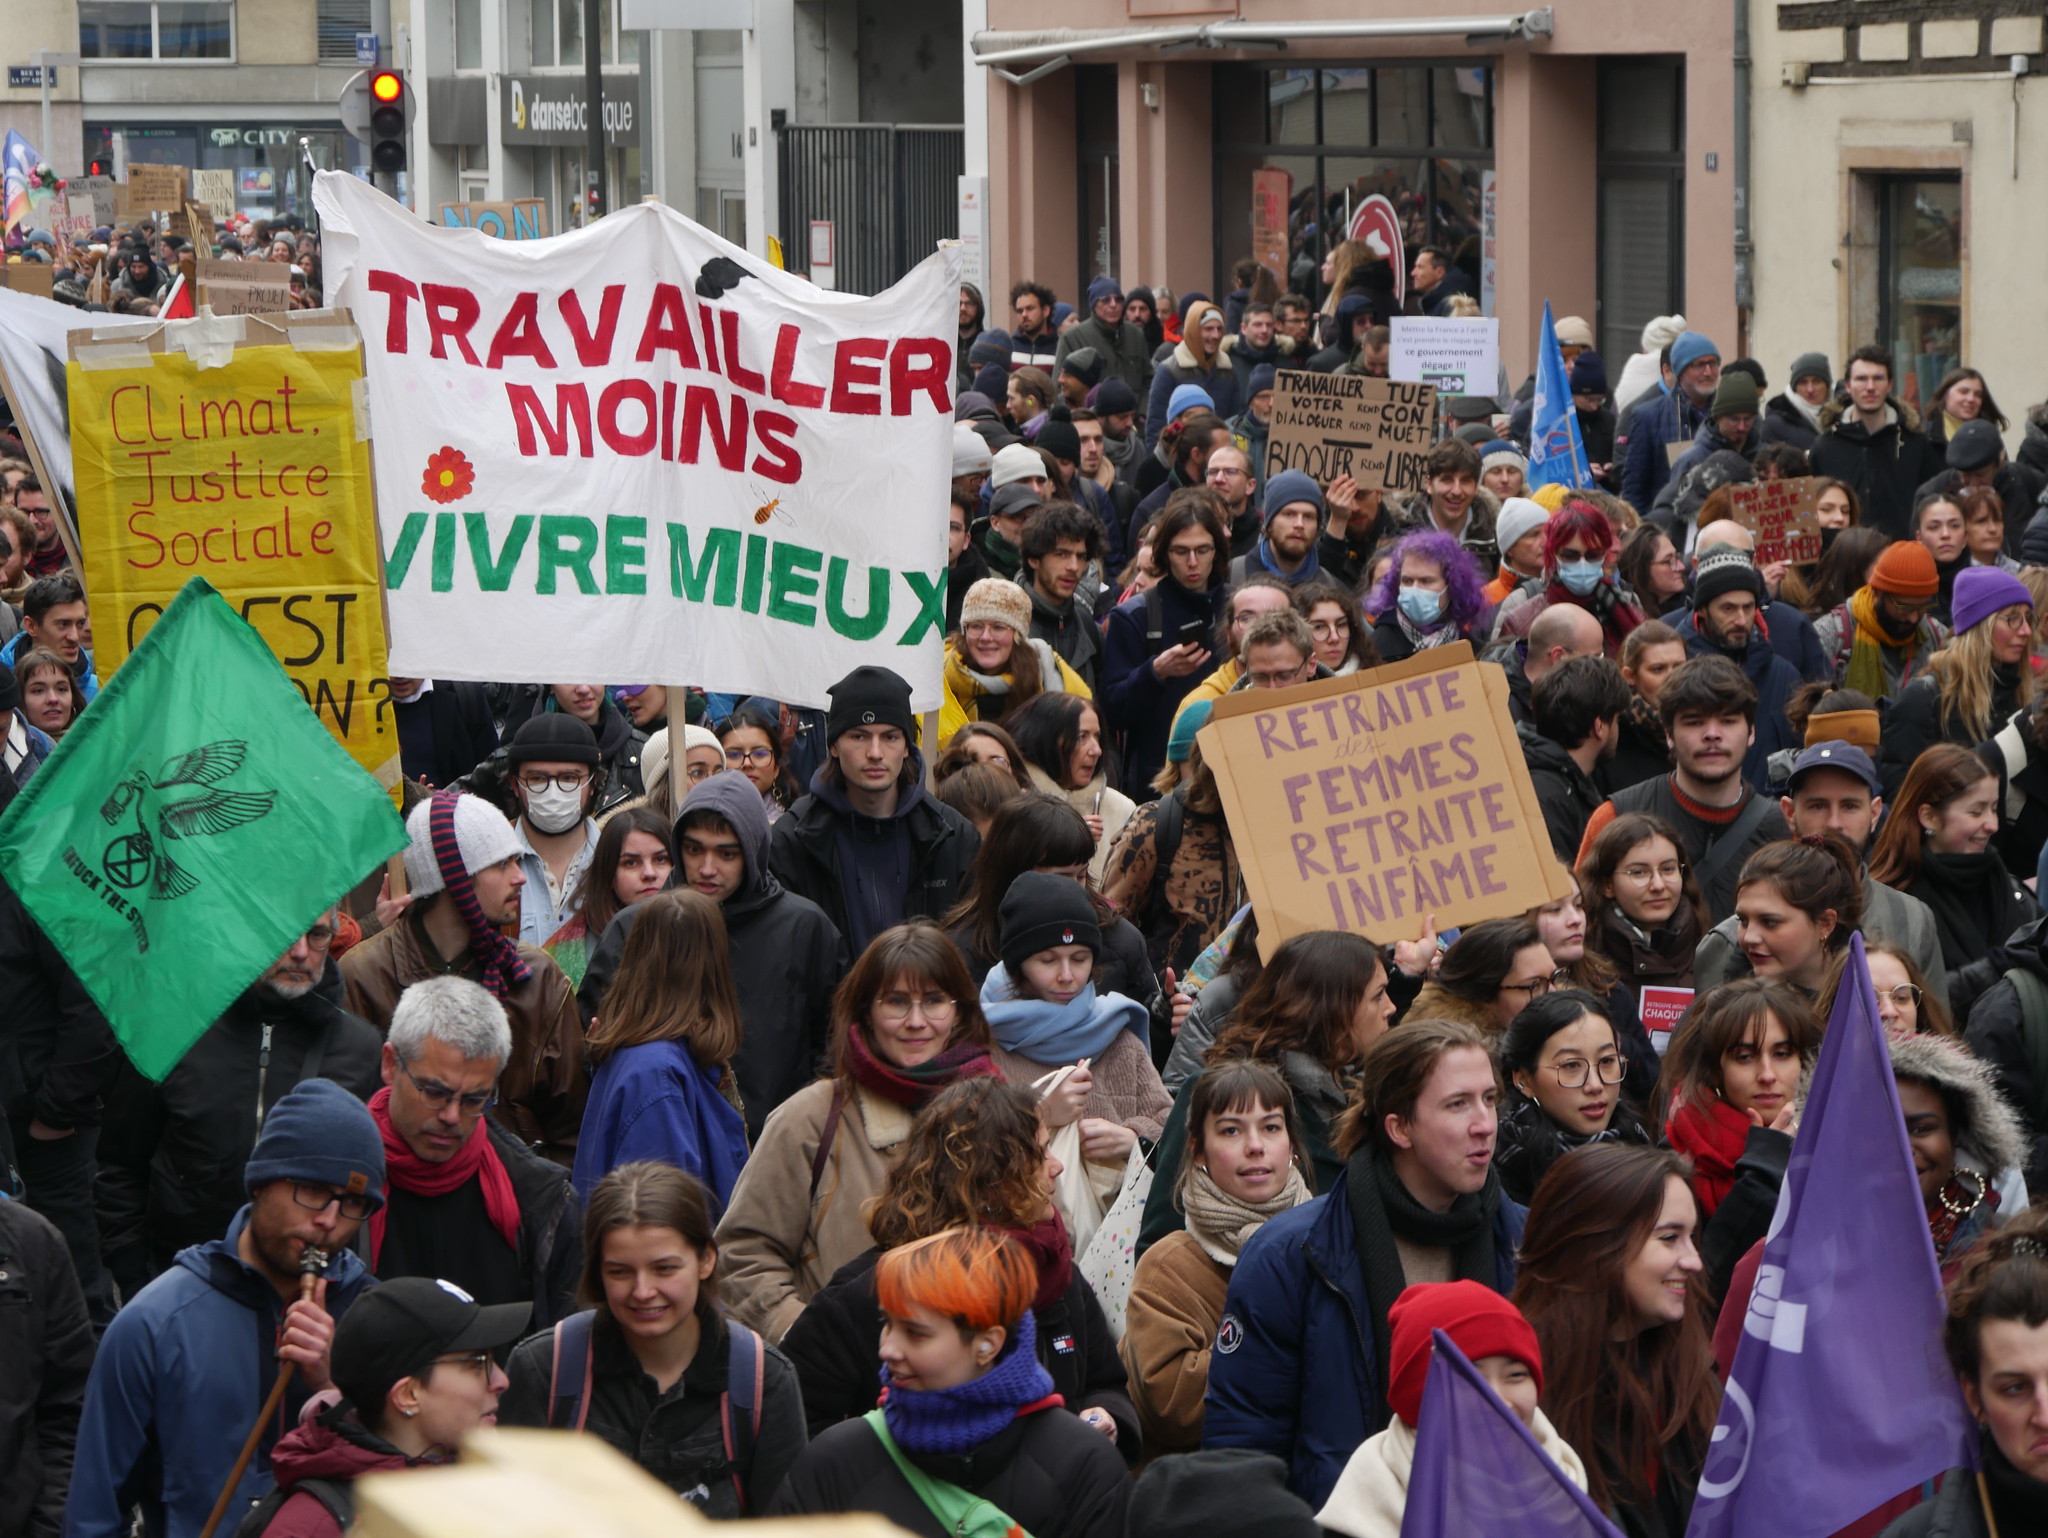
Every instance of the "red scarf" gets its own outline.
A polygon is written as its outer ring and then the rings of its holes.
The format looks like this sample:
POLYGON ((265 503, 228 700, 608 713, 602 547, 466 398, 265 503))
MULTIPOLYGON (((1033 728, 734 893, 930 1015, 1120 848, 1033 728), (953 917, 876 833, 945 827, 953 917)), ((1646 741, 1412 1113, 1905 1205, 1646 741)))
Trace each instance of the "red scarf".
MULTIPOLYGON (((454 1192, 472 1179, 480 1179, 487 1217, 514 1252, 518 1252, 521 1214, 517 1196, 507 1171, 481 1118, 464 1144, 449 1160, 437 1164, 420 1158, 394 1129, 390 1115, 391 1090, 388 1086, 375 1093, 368 1107, 381 1133, 385 1153, 387 1186, 421 1196, 442 1196, 454 1192)), ((385 1233, 388 1204, 370 1216, 371 1270, 376 1270, 385 1233)))
POLYGON ((1031 1306, 1035 1313, 1063 1297, 1071 1283, 1073 1272, 1073 1252, 1071 1239, 1057 1210, 1027 1229, 1005 1228, 1006 1232, 1029 1252, 1039 1271, 1039 1288, 1031 1306))
POLYGON ((909 1070, 888 1062, 871 1049, 863 1029, 857 1022, 848 1032, 847 1043, 850 1072, 855 1081, 882 1098, 914 1112, 921 1109, 942 1090, 960 1080, 996 1076, 997 1071, 985 1047, 967 1040, 952 1045, 935 1057, 909 1070))
POLYGON ((1703 1107, 1688 1099, 1676 1108, 1666 1124, 1666 1139, 1673 1149, 1690 1157, 1695 1167, 1691 1183, 1701 1206, 1700 1218, 1703 1225, 1730 1192, 1735 1181, 1735 1166, 1743 1154, 1752 1124, 1748 1117, 1716 1098, 1703 1107))

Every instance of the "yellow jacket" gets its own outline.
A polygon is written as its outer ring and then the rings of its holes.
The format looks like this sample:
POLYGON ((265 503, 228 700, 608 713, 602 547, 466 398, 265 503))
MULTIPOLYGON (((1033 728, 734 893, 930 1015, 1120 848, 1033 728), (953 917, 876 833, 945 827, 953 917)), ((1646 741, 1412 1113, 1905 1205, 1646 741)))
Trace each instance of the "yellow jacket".
POLYGON ((1175 711, 1175 722, 1193 703, 1203 700, 1216 702, 1233 690, 1241 676, 1240 664, 1234 656, 1213 672, 1186 695, 1175 711))
MULTIPOLYGON (((990 688, 990 679, 967 668, 954 643, 949 642, 945 654, 943 677, 944 696, 939 719, 938 749, 942 750, 962 726, 976 719, 993 719, 1022 703, 1009 695, 1009 675, 1002 675, 1000 689, 990 688), (984 710, 983 701, 989 701, 992 707, 984 710)), ((1035 639, 1028 642, 1037 654, 1044 689, 1073 694, 1086 701, 1093 698, 1088 685, 1044 641, 1035 639)))

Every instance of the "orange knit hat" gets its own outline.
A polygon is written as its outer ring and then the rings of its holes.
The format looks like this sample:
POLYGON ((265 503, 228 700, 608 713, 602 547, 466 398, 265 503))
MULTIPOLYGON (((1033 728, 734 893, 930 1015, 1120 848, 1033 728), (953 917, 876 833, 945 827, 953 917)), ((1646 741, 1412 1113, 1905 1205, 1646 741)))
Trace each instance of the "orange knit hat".
POLYGON ((1907 540, 1891 543, 1877 561, 1868 584, 1874 591, 1904 598, 1932 598, 1940 591, 1939 575, 1932 555, 1920 542, 1907 540))

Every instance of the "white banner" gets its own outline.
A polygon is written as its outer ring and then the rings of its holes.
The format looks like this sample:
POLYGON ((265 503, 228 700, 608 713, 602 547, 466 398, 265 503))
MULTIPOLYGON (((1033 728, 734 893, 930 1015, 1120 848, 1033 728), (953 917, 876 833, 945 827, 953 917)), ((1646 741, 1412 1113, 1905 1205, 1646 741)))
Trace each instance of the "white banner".
POLYGON ((71 331, 97 329, 110 335, 150 329, 155 321, 134 321, 100 312, 90 312, 48 299, 0 288, 0 368, 9 384, 10 401, 19 422, 33 439, 56 486, 44 488, 52 497, 61 495, 68 507, 75 505, 65 370, 71 331))
POLYGON ((829 293, 770 266, 663 205, 635 205, 563 236, 516 242, 426 224, 353 176, 322 172, 315 185, 328 304, 349 306, 362 330, 395 674, 477 680, 687 683, 823 707, 829 685, 862 663, 889 666, 910 681, 914 709, 939 706, 959 250, 947 247, 875 298, 829 293))

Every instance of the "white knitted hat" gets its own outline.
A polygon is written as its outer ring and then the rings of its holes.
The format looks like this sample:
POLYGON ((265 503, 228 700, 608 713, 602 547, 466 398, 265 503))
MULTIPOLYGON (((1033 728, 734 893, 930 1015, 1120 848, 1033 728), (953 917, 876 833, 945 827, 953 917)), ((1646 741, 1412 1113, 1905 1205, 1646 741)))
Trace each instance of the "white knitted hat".
MULTIPOLYGON (((455 832, 465 871, 470 875, 522 852, 521 842, 511 823, 489 802, 474 794, 463 794, 455 805, 455 832)), ((432 798, 417 804, 405 820, 409 839, 404 858, 408 885, 414 897, 422 898, 441 892, 446 884, 434 850, 431 829, 432 798)))

